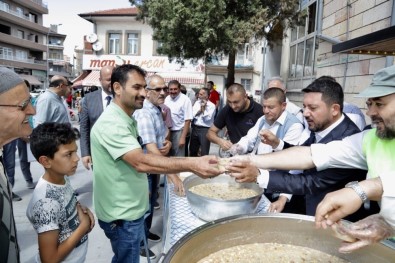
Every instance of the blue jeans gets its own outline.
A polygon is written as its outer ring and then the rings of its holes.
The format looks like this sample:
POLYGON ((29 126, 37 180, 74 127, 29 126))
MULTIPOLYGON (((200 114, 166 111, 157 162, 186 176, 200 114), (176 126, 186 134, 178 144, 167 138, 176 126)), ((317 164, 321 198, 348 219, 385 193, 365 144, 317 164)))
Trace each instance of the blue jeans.
POLYGON ((157 174, 148 174, 149 194, 150 192, 149 205, 149 209, 146 214, 145 217, 146 217, 145 222, 146 227, 145 232, 146 232, 146 236, 148 239, 149 230, 151 229, 153 217, 154 209, 155 202, 157 201, 158 183, 159 175, 157 174))
POLYGON ((139 219, 131 221, 119 220, 108 223, 98 220, 100 226, 104 231, 105 235, 110 239, 111 244, 114 255, 112 259, 112 263, 140 263, 140 243, 142 239, 144 228, 144 217, 139 218, 139 219))

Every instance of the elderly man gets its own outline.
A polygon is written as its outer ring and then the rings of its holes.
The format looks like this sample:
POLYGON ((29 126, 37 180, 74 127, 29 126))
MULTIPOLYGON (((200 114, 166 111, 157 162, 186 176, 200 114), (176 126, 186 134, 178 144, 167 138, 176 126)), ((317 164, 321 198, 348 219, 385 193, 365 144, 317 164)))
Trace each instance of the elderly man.
MULTIPOLYGON (((8 142, 20 137, 26 137, 30 134, 32 130, 29 124, 28 118, 36 113, 31 103, 29 91, 24 81, 14 72, 4 67, 0 67, 0 149, 8 142)), ((17 241, 16 230, 13 212, 11 186, 7 178, 4 170, 1 149, 0 154, 0 194, 1 204, 0 209, 1 219, 1 230, 0 241, 1 247, 0 262, 11 263, 20 262, 19 255, 19 249, 17 241)))
POLYGON ((56 75, 51 78, 50 82, 49 87, 44 93, 39 96, 37 100, 36 107, 37 114, 33 118, 33 122, 35 128, 40 124, 46 122, 69 123, 70 119, 69 111, 63 99, 70 95, 72 91, 71 87, 72 83, 63 76, 56 75))
POLYGON ((191 136, 190 143, 190 156, 198 156, 199 149, 200 147, 200 156, 209 155, 210 146, 210 142, 206 136, 208 130, 211 126, 213 124, 216 107, 208 98, 209 92, 207 88, 201 88, 198 93, 198 99, 193 106, 193 119, 191 136))
POLYGON ((93 127, 91 132, 92 160, 95 165, 93 183, 93 197, 95 210, 99 224, 109 239, 114 253, 113 262, 139 262, 140 248, 140 243, 144 229, 144 216, 149 208, 149 199, 147 173, 157 174, 164 173, 178 173, 184 171, 190 171, 205 178, 220 174, 215 156, 206 156, 198 158, 169 158, 150 153, 144 153, 141 147, 142 139, 138 136, 137 123, 132 116, 136 109, 142 109, 146 94, 145 71, 136 65, 125 64, 114 69, 111 79, 111 84, 113 96, 113 101, 101 115, 93 127))
POLYGON ((224 151, 228 151, 234 143, 237 143, 241 138, 247 134, 248 130, 254 126, 259 118, 263 115, 262 106, 251 98, 249 98, 244 87, 241 84, 235 83, 228 87, 226 94, 227 94, 227 104, 224 108, 220 110, 213 124, 207 132, 207 138, 212 142, 219 145, 224 151), (226 126, 230 140, 230 141, 227 140, 218 136, 219 131, 224 128, 226 126))
POLYGON ((271 154, 249 157, 248 161, 259 168, 268 169, 310 169, 315 167, 319 171, 330 168, 354 168, 368 170, 367 178, 375 178, 376 185, 372 191, 369 187, 372 183, 364 183, 352 182, 347 184, 345 189, 340 190, 341 197, 346 197, 342 203, 338 202, 337 194, 329 194, 331 198, 326 198, 318 207, 316 214, 316 226, 332 225, 345 215, 355 212, 368 198, 375 200, 381 200, 381 208, 380 215, 374 215, 351 225, 346 233, 356 238, 356 242, 344 244, 340 247, 340 252, 349 252, 377 241, 394 235, 395 223, 395 193, 394 189, 395 153, 395 99, 395 65, 378 71, 373 77, 372 82, 369 87, 360 93, 359 97, 367 98, 368 115, 371 119, 375 128, 349 136, 340 141, 334 141, 327 144, 314 144, 309 147, 295 147, 271 154), (384 231, 379 231, 375 224, 380 224, 384 231), (344 201, 351 204, 345 206, 344 201))
POLYGON ((101 88, 93 92, 86 94, 83 100, 81 113, 80 120, 80 125, 81 139, 80 137, 81 156, 82 162, 85 168, 89 170, 92 163, 90 145, 90 134, 92 127, 103 111, 110 103, 112 99, 111 86, 111 75, 114 68, 113 66, 103 66, 100 71, 100 78, 101 88))

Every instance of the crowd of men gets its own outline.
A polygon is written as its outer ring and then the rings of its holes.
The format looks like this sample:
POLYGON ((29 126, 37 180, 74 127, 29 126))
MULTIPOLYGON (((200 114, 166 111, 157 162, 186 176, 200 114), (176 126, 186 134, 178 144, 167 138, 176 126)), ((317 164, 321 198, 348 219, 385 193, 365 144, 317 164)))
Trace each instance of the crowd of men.
MULTIPOLYGON (((368 115, 372 121, 372 127, 365 129, 364 117, 353 105, 345 103, 342 86, 329 76, 320 77, 303 89, 303 109, 290 102, 286 95, 285 82, 279 77, 270 79, 259 103, 250 98, 242 84, 234 83, 225 89, 226 105, 221 109, 220 96, 212 80, 197 91, 197 98, 193 101, 183 93, 181 83, 175 79, 166 84, 160 75, 146 76, 146 72, 138 66, 128 64, 116 67, 103 67, 100 72, 101 88, 86 95, 81 102, 80 126, 81 138, 81 156, 84 167, 93 170, 93 200, 98 223, 111 243, 114 254, 113 262, 139 262, 139 256, 154 258, 155 254, 148 249, 146 240, 160 241, 160 237, 150 231, 156 203, 160 175, 165 174, 178 193, 183 194, 183 185, 177 174, 184 171, 190 171, 204 178, 212 177, 224 172, 217 169, 218 157, 209 154, 210 144, 214 143, 233 156, 225 171, 238 182, 257 182, 271 202, 268 212, 289 212, 316 216, 317 227, 331 226, 342 217, 356 223, 341 227, 343 232, 359 240, 353 243, 342 245, 341 251, 348 252, 395 235, 394 177, 395 112, 395 66, 382 69, 373 76, 372 84, 358 96, 367 98, 368 115), (219 134, 225 129, 229 140, 219 134), (368 227, 360 227, 368 222, 368 227)), ((4 149, 1 160, 5 171, 0 167, 3 207, 9 212, 2 218, 7 239, 5 253, 1 253, 0 262, 18 262, 19 257, 16 232, 12 211, 12 201, 21 198, 12 192, 13 174, 7 167, 10 158, 6 150, 10 141, 15 161, 16 140, 26 142, 32 129, 47 123, 71 123, 65 99, 71 92, 71 82, 62 76, 54 76, 50 81, 49 87, 38 99, 33 109, 26 84, 13 71, 0 67, 0 118, 4 125, 1 131, 0 144, 4 149), (29 124, 29 117, 33 116, 33 121, 29 124)), ((27 188, 34 188, 34 184, 26 169, 27 188)))

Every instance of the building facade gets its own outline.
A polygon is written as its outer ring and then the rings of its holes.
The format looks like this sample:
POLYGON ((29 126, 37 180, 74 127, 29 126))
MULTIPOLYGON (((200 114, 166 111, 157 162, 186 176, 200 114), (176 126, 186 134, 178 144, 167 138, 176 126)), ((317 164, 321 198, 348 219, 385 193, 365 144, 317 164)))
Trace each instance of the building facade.
POLYGON ((48 36, 48 77, 50 78, 55 75, 59 75, 64 76, 68 78, 72 76, 72 66, 70 62, 70 58, 64 55, 64 42, 66 38, 66 35, 58 33, 58 25, 50 25, 50 30, 48 36))
POLYGON ((0 65, 10 68, 30 82, 35 87, 41 87, 47 78, 47 63, 45 55, 47 51, 47 44, 48 28, 43 26, 43 14, 48 14, 48 10, 47 5, 40 0, 0 0, 0 65))

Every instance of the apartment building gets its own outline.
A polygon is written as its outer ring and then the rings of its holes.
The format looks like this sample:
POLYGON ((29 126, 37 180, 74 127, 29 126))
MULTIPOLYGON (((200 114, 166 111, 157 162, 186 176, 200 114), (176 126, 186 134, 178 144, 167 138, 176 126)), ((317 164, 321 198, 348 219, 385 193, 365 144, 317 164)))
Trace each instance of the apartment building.
POLYGON ((58 33, 58 28, 61 24, 54 24, 50 26, 50 30, 48 34, 48 73, 48 77, 50 78, 55 75, 59 75, 64 76, 68 78, 72 76, 72 66, 70 62, 70 58, 64 55, 64 42, 66 38, 66 35, 58 33))
POLYGON ((12 69, 26 79, 33 85, 38 87, 42 86, 47 78, 47 63, 45 55, 47 51, 47 40, 49 29, 43 26, 43 14, 48 14, 48 6, 40 0, 0 0, 0 65, 5 66, 12 69))

